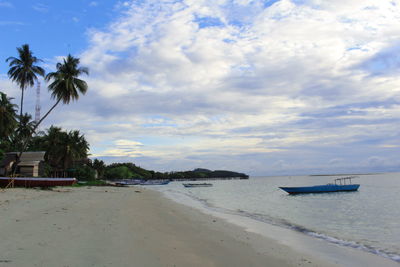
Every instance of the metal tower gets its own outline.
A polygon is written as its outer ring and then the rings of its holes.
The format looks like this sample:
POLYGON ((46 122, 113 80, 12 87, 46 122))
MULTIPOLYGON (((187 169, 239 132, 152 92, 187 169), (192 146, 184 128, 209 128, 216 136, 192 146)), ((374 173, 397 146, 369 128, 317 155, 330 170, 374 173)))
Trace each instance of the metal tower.
POLYGON ((35 122, 38 123, 40 119, 40 112, 41 108, 40 103, 40 83, 38 80, 37 84, 36 97, 35 116, 35 122))

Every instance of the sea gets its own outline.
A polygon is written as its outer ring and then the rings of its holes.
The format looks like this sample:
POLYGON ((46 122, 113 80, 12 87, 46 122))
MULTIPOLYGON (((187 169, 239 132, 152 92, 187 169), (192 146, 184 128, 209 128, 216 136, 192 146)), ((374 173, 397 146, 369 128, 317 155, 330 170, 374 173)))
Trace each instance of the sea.
POLYGON ((172 182, 167 185, 152 187, 174 201, 222 215, 229 214, 267 224, 289 229, 311 237, 341 246, 354 248, 378 255, 400 263, 400 173, 382 173, 357 175, 353 182, 361 185, 357 192, 343 192, 319 194, 290 195, 280 189, 281 186, 299 186, 318 185, 332 183, 335 178, 346 177, 342 175, 251 177, 246 180, 215 180, 206 182, 213 183, 212 187, 185 188, 181 182, 172 182))

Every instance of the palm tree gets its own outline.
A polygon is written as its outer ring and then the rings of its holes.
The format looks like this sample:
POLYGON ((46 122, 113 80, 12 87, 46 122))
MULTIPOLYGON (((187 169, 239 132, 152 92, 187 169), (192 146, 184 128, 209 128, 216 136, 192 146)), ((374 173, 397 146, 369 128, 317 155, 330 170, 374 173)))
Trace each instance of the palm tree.
POLYGON ((66 59, 63 59, 63 63, 57 63, 56 67, 58 71, 49 73, 46 76, 46 81, 51 81, 51 83, 48 87, 51 92, 52 98, 57 99, 56 103, 52 106, 48 112, 41 118, 37 124, 34 131, 39 125, 49 114, 61 101, 65 104, 69 104, 69 102, 79 99, 79 94, 85 94, 88 88, 86 81, 77 78, 83 74, 89 74, 88 68, 84 67, 79 67, 80 59, 74 57, 69 54, 66 59))
POLYGON ((46 151, 45 158, 46 162, 47 162, 56 170, 58 166, 61 161, 62 157, 62 142, 65 138, 66 133, 62 131, 61 127, 56 127, 52 125, 49 129, 46 130, 46 132, 43 137, 44 142, 43 143, 44 150, 46 151))
POLYGON ((16 148, 21 149, 23 145, 24 140, 28 139, 32 136, 33 130, 35 127, 36 122, 32 120, 32 116, 30 114, 26 113, 19 118, 19 125, 16 129, 14 136, 14 142, 16 146, 16 148))
POLYGON ((16 121, 17 116, 16 114, 18 106, 10 102, 14 99, 12 98, 7 97, 7 95, 2 92, 0 92, 0 144, 1 144, 6 140, 8 140, 10 136, 14 131, 17 125, 17 119, 16 121))
POLYGON ((71 131, 66 135, 64 140, 62 140, 63 152, 63 169, 65 170, 70 167, 71 167, 73 162, 77 160, 85 159, 87 157, 87 153, 89 149, 89 145, 84 136, 84 135, 79 134, 81 133, 77 130, 73 130, 75 131, 71 131))
MULTIPOLYGON (((89 87, 85 81, 77 78, 83 74, 89 74, 88 68, 83 67, 79 67, 80 59, 74 57, 69 54, 67 58, 63 59, 63 63, 57 63, 56 67, 58 71, 49 73, 45 77, 46 81, 50 81, 51 83, 48 87, 51 92, 52 98, 58 99, 56 102, 49 110, 36 124, 32 132, 34 133, 40 124, 51 112, 61 101, 65 104, 69 104, 69 102, 79 99, 80 93, 84 95, 89 87)), ((21 151, 18 156, 18 160, 26 148, 28 144, 29 138, 25 140, 25 141, 21 151)))
POLYGON ((25 44, 17 48, 18 54, 18 58, 14 57, 10 57, 6 59, 6 62, 9 62, 9 67, 8 76, 12 81, 17 83, 22 91, 20 109, 20 118, 22 118, 23 110, 24 90, 29 87, 33 86, 35 81, 37 81, 37 74, 44 77, 45 73, 44 69, 34 64, 43 61, 35 57, 30 49, 28 44, 25 44))
POLYGON ((96 159, 95 158, 92 164, 92 166, 97 172, 97 174, 99 179, 103 178, 105 172, 106 166, 104 162, 104 161, 96 159))
POLYGON ((30 136, 31 136, 33 130, 35 125, 35 121, 32 120, 32 116, 30 114, 26 113, 20 118, 20 126, 17 127, 16 132, 19 136, 26 138, 30 136))
POLYGON ((45 159, 50 165, 53 169, 53 172, 58 173, 62 172, 64 175, 68 168, 72 167, 74 162, 87 158, 88 153, 89 149, 89 145, 84 136, 77 130, 67 132, 58 127, 51 126, 44 135, 42 141, 43 147, 46 152, 45 159))

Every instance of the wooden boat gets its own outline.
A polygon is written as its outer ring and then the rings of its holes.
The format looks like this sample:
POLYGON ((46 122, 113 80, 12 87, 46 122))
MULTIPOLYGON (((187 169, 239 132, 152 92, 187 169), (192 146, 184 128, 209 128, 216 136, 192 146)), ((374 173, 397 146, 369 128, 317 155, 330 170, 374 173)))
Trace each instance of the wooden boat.
POLYGON ((146 180, 141 182, 140 181, 139 185, 165 185, 169 183, 171 181, 169 180, 146 180))
POLYGON ((351 177, 347 177, 339 178, 334 180, 335 184, 319 185, 312 186, 298 187, 278 187, 281 189, 285 191, 290 194, 295 194, 318 193, 342 192, 357 191, 360 185, 358 184, 353 184, 351 183, 351 179, 356 178, 353 176, 351 177))
POLYGON ((12 186, 19 187, 42 187, 65 186, 70 186, 77 182, 77 178, 41 178, 21 177, 17 177, 13 178, 9 177, 0 177, 0 187, 8 187, 12 186))
POLYGON ((210 183, 183 183, 183 186, 188 188, 195 187, 210 187, 213 185, 210 183))
POLYGON ((136 180, 128 179, 124 179, 126 180, 121 180, 115 181, 115 184, 119 186, 127 186, 134 185, 138 185, 143 181, 139 180, 135 179, 136 180))

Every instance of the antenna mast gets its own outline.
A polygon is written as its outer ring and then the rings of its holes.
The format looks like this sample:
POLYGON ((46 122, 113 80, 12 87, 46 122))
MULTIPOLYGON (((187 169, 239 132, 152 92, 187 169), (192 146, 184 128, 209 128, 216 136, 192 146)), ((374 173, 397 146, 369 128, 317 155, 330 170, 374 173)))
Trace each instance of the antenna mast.
POLYGON ((37 84, 36 97, 35 116, 35 122, 38 123, 40 119, 40 112, 41 108, 40 103, 40 83, 38 80, 37 84))

